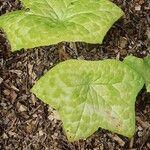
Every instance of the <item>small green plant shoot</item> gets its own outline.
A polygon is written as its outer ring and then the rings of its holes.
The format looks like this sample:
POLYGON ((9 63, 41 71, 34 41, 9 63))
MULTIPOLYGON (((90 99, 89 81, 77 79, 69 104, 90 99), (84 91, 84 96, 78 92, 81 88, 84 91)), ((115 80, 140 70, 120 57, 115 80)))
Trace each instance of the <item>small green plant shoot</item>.
POLYGON ((24 9, 4 14, 4 15, 0 16, 0 26, 6 34, 11 46, 12 51, 19 50, 23 48, 27 49, 28 48, 32 48, 40 46, 44 46, 52 44, 56 44, 60 42, 65 41, 69 42, 81 41, 89 43, 101 43, 105 35, 114 22, 120 18, 123 14, 122 10, 114 4, 108 0, 21 0, 24 9))
POLYGON ((129 56, 125 58, 124 62, 119 61, 110 59, 101 61, 70 60, 64 62, 57 65, 49 71, 36 83, 32 89, 32 92, 40 99, 54 108, 59 112, 60 117, 63 122, 64 129, 69 140, 73 141, 86 138, 96 131, 100 127, 125 136, 130 137, 134 136, 135 130, 135 105, 136 97, 139 92, 145 83, 148 91, 150 92, 150 56, 143 59, 137 58, 133 56, 129 56))

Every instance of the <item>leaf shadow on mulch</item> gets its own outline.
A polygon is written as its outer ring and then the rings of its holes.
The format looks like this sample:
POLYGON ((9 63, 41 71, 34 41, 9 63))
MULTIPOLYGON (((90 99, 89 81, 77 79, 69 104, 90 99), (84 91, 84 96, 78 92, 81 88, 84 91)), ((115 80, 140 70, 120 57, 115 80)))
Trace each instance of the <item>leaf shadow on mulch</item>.
MULTIPOLYGON (((82 43, 64 43, 65 47, 65 51, 60 54, 58 50, 59 46, 57 45, 35 48, 28 51, 23 51, 14 53, 10 53, 10 47, 5 37, 4 33, 0 32, 0 108, 0 149, 9 150, 66 150, 123 150, 127 149, 134 150, 146 150, 150 149, 150 94, 146 92, 144 87, 137 97, 136 106, 136 121, 137 127, 135 136, 131 139, 126 138, 117 134, 113 134, 105 130, 100 129, 86 140, 82 140, 73 143, 69 143, 66 138, 62 129, 62 122, 58 120, 56 111, 46 105, 29 92, 34 83, 47 71, 61 61, 70 58, 92 60, 99 60, 109 58, 114 58, 122 60, 127 55, 132 54, 139 57, 143 57, 150 54, 150 49, 148 37, 150 30, 149 26, 150 22, 150 18, 148 15, 150 11, 150 5, 148 0, 128 0, 128 2, 123 0, 112 0, 125 11, 125 16, 116 23, 107 34, 102 45, 94 45, 82 43)), ((16 0, 0 0, 0 15, 5 13, 8 11, 13 11, 21 8, 20 3, 16 0)))

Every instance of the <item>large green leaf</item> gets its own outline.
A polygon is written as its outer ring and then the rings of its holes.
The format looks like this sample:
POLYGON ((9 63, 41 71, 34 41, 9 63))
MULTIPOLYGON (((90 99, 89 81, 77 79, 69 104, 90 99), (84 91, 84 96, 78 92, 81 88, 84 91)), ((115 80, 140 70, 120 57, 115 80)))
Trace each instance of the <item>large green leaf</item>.
POLYGON ((146 86, 148 92, 150 92, 150 56, 145 57, 144 59, 138 58, 134 56, 129 56, 124 59, 124 63, 126 63, 128 65, 140 74, 143 78, 145 82, 146 86))
POLYGON ((135 71, 125 64, 119 61, 115 60, 107 60, 101 61, 69 60, 59 64, 46 73, 34 86, 31 91, 40 99, 46 103, 53 107, 58 111, 63 122, 64 129, 66 133, 69 140, 72 141, 87 137, 96 131, 99 127, 130 137, 134 134, 135 128, 135 102, 137 94, 144 84, 143 78, 135 71))
POLYGON ((39 46, 43 46, 57 43, 63 41, 83 41, 89 43, 101 43, 106 33, 115 21, 123 15, 123 13, 121 9, 111 2, 107 0, 21 0, 23 3, 25 8, 29 8, 31 9, 26 9, 13 12, 5 14, 0 17, 0 26, 6 33, 7 36, 12 48, 12 51, 18 50, 22 48, 31 48, 39 46))

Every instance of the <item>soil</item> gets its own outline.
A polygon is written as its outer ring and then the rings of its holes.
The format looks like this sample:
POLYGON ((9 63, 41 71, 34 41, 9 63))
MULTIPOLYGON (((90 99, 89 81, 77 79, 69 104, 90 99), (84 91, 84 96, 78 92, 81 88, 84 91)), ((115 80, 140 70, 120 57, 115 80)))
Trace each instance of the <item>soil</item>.
MULTIPOLYGON (((125 14, 119 21, 115 23, 105 37, 103 44, 94 45, 83 43, 63 43, 63 50, 60 51, 60 44, 51 46, 34 48, 27 51, 23 50, 15 53, 11 53, 9 44, 2 30, 0 33, 0 149, 3 150, 130 150, 150 150, 150 93, 147 93, 144 86, 137 98, 136 105, 136 133, 132 139, 121 136, 99 128, 97 132, 85 140, 81 140, 76 142, 70 143, 67 139, 62 129, 62 122, 57 119, 55 110, 49 107, 29 92, 34 83, 47 71, 61 61, 72 58, 78 59, 95 60, 99 60, 109 58, 113 58, 122 60, 127 55, 132 54, 138 57, 142 57, 150 55, 150 40, 149 42, 150 34, 150 0, 114 0, 112 1, 124 10, 125 14)), ((10 11, 21 9, 21 5, 18 0, 0 0, 0 15, 10 11)))

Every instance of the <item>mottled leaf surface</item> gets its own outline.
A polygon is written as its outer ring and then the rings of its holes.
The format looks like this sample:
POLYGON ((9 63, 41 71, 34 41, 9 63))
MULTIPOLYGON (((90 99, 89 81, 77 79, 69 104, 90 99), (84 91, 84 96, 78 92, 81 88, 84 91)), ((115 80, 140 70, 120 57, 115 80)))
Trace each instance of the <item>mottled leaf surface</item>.
POLYGON ((136 56, 129 56, 124 59, 124 63, 126 63, 128 65, 140 74, 143 78, 145 82, 146 86, 148 92, 150 92, 150 56, 145 57, 144 59, 135 57, 136 56))
POLYGON ((11 46, 13 52, 22 48, 31 48, 40 46, 44 46, 57 43, 63 41, 83 41, 89 43, 101 43, 106 33, 116 20, 118 20, 123 14, 122 10, 117 6, 111 2, 107 0, 21 0, 25 9, 17 11, 8 13, 0 17, 0 28, 2 28, 6 34, 11 46))
POLYGON ((69 60, 64 62, 57 65, 49 71, 36 83, 32 89, 32 92, 40 99, 44 102, 55 108, 59 112, 61 120, 63 121, 63 126, 69 140, 72 141, 77 140, 82 138, 86 138, 96 131, 100 127, 125 136, 130 137, 134 135, 135 129, 135 103, 136 97, 140 89, 143 87, 144 83, 143 79, 138 73, 122 62, 115 60, 111 60, 107 60, 101 61, 69 60))

